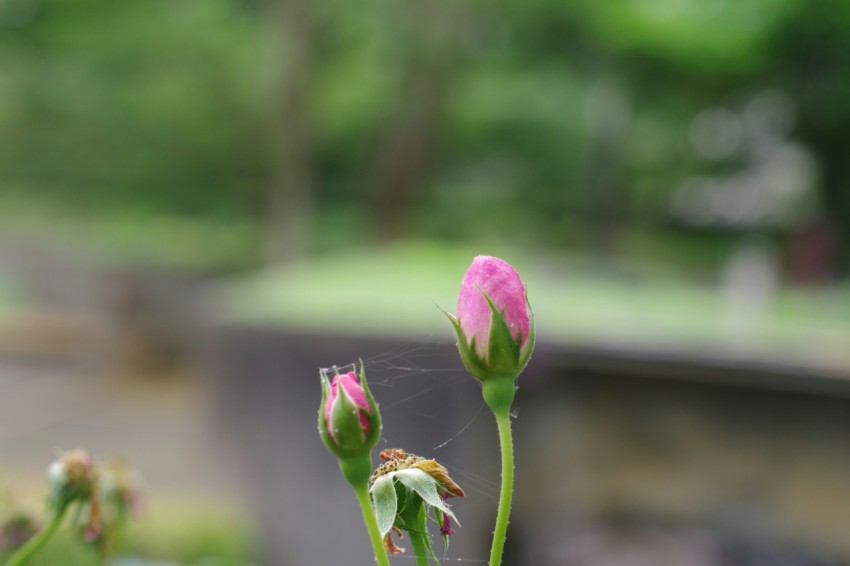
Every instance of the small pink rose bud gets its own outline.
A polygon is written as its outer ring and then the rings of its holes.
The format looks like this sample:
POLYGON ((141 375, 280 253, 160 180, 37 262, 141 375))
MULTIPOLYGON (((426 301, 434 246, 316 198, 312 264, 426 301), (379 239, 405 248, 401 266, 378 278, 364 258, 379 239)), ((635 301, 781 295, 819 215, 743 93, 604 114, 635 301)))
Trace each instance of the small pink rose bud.
POLYGON ((527 300, 526 288, 518 273, 510 264, 498 258, 489 256, 476 256, 463 278, 458 298, 457 316, 450 316, 458 336, 458 346, 465 365, 473 376, 484 381, 494 374, 509 375, 514 378, 520 373, 529 360, 534 343, 533 315, 527 300))
POLYGON ((372 411, 363 388, 358 381, 354 370, 344 374, 334 376, 331 385, 331 390, 324 407, 327 431, 329 435, 334 438, 331 415, 333 406, 337 401, 340 389, 345 392, 358 409, 358 413, 361 426, 364 433, 369 433, 369 421, 367 415, 372 411))
POLYGON ((380 437, 381 421, 377 406, 367 386, 362 364, 359 375, 353 371, 339 373, 336 367, 332 368, 335 374, 331 382, 325 369, 320 371, 323 394, 321 407, 319 411, 319 432, 327 448, 341 459, 355 457, 368 456, 380 437))

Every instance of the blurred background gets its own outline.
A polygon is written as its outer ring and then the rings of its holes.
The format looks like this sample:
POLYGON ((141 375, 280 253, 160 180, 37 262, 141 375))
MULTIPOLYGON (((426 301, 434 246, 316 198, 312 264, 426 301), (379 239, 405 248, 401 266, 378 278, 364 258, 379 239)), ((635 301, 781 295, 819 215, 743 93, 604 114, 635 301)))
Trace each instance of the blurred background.
POLYGON ((334 3, 321 0, 206 0, 200 1, 0 0, 0 477, 4 513, 39 508, 43 470, 58 450, 85 447, 101 458, 126 457, 145 477, 147 501, 125 551, 170 564, 370 565, 355 502, 315 433, 319 368, 363 359, 386 419, 382 447, 398 447, 443 461, 470 496, 454 505, 463 525, 446 555, 463 564, 486 560, 499 477, 495 432, 475 384, 461 369, 448 323, 433 304, 452 310, 461 276, 476 253, 500 256, 517 266, 526 279, 538 329, 538 350, 520 384, 516 415, 518 485, 507 565, 850 565, 850 243, 850 3, 837 0, 710 0, 490 0, 334 3))

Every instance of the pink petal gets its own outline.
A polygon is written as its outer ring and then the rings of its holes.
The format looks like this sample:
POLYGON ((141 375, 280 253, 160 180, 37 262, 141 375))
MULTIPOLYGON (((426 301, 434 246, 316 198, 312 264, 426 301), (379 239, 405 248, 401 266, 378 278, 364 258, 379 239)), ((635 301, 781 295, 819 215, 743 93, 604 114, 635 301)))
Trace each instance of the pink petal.
POLYGON ((338 386, 340 383, 345 392, 355 405, 361 409, 359 413, 359 420, 364 431, 368 433, 369 427, 369 422, 364 412, 372 412, 365 393, 357 378, 356 373, 352 371, 345 374, 338 375, 334 377, 331 385, 330 393, 326 401, 324 409, 325 421, 329 435, 334 439, 331 420, 331 414, 333 406, 337 399, 339 393, 338 386))
POLYGON ((334 380, 342 384, 342 386, 347 394, 357 406, 364 410, 369 411, 370 407, 365 393, 357 378, 356 373, 352 371, 339 376, 334 380))
POLYGON ((491 310, 482 293, 486 293, 500 311, 504 311, 505 321, 515 339, 522 332, 522 345, 527 340, 529 332, 529 313, 526 301, 526 288, 515 269, 503 260, 490 256, 477 256, 474 260, 464 276, 458 298, 458 316, 462 330, 469 341, 475 336, 477 354, 483 358, 486 354, 490 328, 491 310))

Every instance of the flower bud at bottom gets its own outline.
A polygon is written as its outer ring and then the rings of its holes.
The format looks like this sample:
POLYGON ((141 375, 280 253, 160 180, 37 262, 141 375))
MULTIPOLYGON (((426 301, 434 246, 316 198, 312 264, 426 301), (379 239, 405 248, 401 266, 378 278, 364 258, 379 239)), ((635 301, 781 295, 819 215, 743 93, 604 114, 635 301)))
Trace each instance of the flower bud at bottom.
POLYGON ((94 461, 84 450, 75 450, 63 454, 48 467, 47 480, 50 488, 49 505, 58 511, 75 501, 84 502, 90 500, 95 492, 98 479, 98 473, 94 461))

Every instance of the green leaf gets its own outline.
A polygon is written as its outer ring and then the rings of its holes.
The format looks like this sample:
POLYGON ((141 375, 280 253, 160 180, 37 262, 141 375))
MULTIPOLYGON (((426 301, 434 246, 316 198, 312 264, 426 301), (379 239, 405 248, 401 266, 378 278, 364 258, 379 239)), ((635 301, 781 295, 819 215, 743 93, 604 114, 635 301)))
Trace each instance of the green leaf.
POLYGON ((437 490, 438 482, 424 471, 415 468, 411 468, 392 473, 401 483, 421 497, 425 502, 435 508, 439 509, 450 516, 457 522, 456 518, 448 506, 439 495, 437 490))
POLYGON ((390 531, 395 521, 397 510, 398 501, 392 477, 393 473, 379 477, 370 489, 372 496, 377 522, 382 536, 386 536, 390 531))

